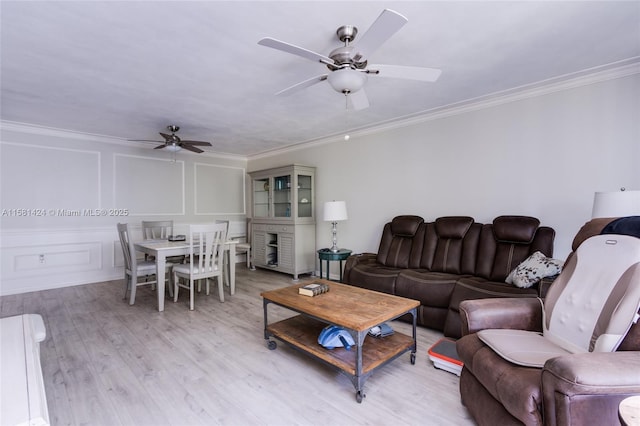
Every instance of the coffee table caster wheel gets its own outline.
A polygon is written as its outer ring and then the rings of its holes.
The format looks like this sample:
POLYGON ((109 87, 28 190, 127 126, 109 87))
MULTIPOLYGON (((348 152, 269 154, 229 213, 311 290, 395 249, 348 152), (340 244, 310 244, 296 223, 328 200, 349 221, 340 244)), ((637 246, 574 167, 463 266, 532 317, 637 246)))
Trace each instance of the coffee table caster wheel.
POLYGON ((361 391, 357 391, 356 394, 356 401, 360 404, 365 396, 363 392, 361 391))
POLYGON ((277 347, 277 343, 274 341, 270 340, 269 342, 268 340, 267 346, 269 350, 275 350, 277 347))
POLYGON ((411 364, 414 365, 415 365, 416 359, 416 355, 415 353, 411 353, 410 358, 411 364))

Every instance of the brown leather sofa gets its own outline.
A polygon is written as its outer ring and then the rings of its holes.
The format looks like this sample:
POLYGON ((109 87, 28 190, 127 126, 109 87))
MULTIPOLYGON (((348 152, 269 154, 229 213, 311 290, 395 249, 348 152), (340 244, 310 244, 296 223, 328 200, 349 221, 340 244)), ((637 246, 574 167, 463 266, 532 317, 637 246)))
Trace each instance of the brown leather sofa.
MULTIPOLYGON (((561 356, 548 360, 542 369, 519 366, 503 359, 481 341, 476 332, 484 329, 505 328, 542 332, 542 307, 537 299, 492 299, 463 301, 460 306, 464 336, 456 344, 458 354, 464 363, 460 379, 461 401, 479 425, 618 425, 618 404, 626 397, 640 393, 640 323, 634 324, 615 353, 584 353, 561 356)), ((588 237, 599 234, 612 219, 597 219, 586 223, 575 237, 572 246, 573 251, 588 237)))
POLYGON ((548 257, 552 257, 555 232, 551 227, 541 226, 538 219, 526 216, 502 216, 495 218, 491 224, 481 224, 466 216, 441 217, 432 222, 425 222, 422 217, 405 215, 396 217, 384 226, 378 252, 353 255, 347 259, 343 276, 343 283, 419 300, 421 304, 418 310, 418 324, 443 331, 446 336, 461 337, 459 306, 461 300, 503 297, 524 298, 533 298, 544 296, 545 288, 543 284, 528 288, 519 288, 504 281, 509 273, 532 253, 539 251, 548 257))

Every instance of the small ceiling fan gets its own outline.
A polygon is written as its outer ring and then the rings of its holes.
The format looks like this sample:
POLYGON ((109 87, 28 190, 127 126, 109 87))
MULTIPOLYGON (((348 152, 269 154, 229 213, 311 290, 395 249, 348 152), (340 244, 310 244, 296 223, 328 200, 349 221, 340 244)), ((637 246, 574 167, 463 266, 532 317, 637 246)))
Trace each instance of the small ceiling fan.
POLYGON ((367 108, 369 104, 368 98, 363 88, 369 76, 373 76, 406 79, 428 82, 433 82, 437 80, 441 73, 440 69, 394 65, 368 64, 368 57, 409 21, 404 16, 390 9, 385 9, 371 26, 361 37, 358 42, 354 43, 358 30, 355 26, 345 25, 338 28, 336 34, 344 46, 335 49, 326 56, 289 43, 268 37, 260 40, 258 44, 296 55, 326 65, 330 72, 308 79, 277 92, 276 95, 287 95, 321 82, 327 80, 334 90, 345 95, 355 110, 367 108))
POLYGON ((205 152, 201 149, 195 146, 212 146, 210 142, 186 140, 181 140, 175 133, 179 131, 180 127, 175 125, 170 125, 166 127, 172 134, 168 134, 160 132, 159 133, 165 140, 164 142, 151 140, 131 140, 129 141, 146 142, 150 142, 161 143, 161 145, 155 147, 154 149, 166 149, 175 152, 184 149, 197 153, 205 152))

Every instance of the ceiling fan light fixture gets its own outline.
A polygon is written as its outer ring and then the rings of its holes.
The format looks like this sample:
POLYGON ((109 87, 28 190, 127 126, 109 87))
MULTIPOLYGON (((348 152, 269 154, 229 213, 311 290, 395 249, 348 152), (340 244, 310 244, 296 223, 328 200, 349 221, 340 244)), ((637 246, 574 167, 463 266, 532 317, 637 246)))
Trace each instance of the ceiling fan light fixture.
POLYGON ((342 93, 354 93, 361 89, 367 81, 367 77, 365 73, 348 68, 342 68, 344 69, 339 69, 332 72, 326 78, 335 91, 342 93))
POLYGON ((167 151, 176 152, 180 151, 182 149, 181 146, 178 145, 174 143, 172 144, 167 144, 165 148, 167 151))

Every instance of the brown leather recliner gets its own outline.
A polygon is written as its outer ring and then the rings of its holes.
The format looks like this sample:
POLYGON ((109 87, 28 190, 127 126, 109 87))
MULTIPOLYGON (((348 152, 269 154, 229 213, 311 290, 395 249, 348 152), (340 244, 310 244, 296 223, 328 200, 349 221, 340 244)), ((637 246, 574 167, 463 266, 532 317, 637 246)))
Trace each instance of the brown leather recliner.
MULTIPOLYGON (((486 329, 508 329, 542 331, 543 321, 543 307, 538 299, 498 299, 468 300, 460 303, 460 311, 464 336, 457 342, 457 349, 464 366, 460 379, 461 401, 479 425, 506 425, 515 424, 538 425, 555 425, 618 424, 618 404, 626 397, 640 393, 640 323, 633 325, 616 352, 593 352, 565 355, 549 359, 542 368, 526 367, 507 361, 486 344, 478 335, 478 331, 486 329)), ((575 237, 572 248, 576 250, 581 243, 591 236, 599 234, 612 219, 598 219, 587 222, 575 237)))
POLYGON ((352 255, 347 260, 342 281, 347 284, 418 300, 420 304, 417 315, 417 324, 444 331, 446 337, 461 337, 461 330, 458 307, 460 300, 503 297, 526 298, 544 297, 544 285, 536 284, 529 288, 520 288, 505 282, 508 275, 519 263, 538 250, 550 258, 553 254, 554 229, 540 225, 540 221, 533 217, 508 215, 496 217, 490 224, 482 224, 467 216, 449 216, 437 218, 432 222, 425 222, 422 217, 411 215, 396 216, 384 226, 378 252, 352 255))

